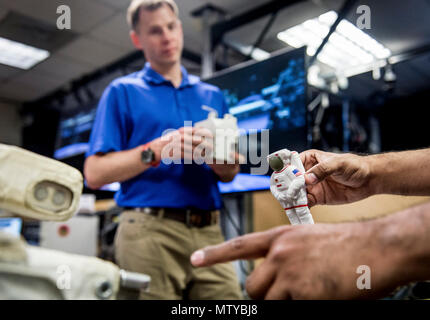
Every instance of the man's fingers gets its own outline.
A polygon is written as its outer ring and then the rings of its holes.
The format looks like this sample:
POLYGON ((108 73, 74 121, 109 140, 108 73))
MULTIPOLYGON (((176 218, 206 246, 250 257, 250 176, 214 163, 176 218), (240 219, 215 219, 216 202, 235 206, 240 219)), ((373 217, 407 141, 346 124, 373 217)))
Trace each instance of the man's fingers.
POLYGON ((272 285, 274 280, 276 276, 276 269, 275 265, 270 263, 266 259, 262 264, 258 266, 246 280, 246 290, 250 298, 257 300, 265 299, 264 298, 272 285))
POLYGON ((273 286, 271 286, 266 295, 264 299, 267 300, 290 300, 291 296, 287 289, 286 289, 282 286, 283 282, 279 279, 275 279, 274 282, 273 286))
POLYGON ((213 139, 213 135, 211 131, 209 129, 205 128, 194 128, 192 134, 199 137, 203 137, 207 139, 213 139))
POLYGON ((213 142, 211 139, 207 139, 196 136, 186 135, 185 134, 182 138, 181 143, 184 146, 190 146, 194 148, 202 148, 210 150, 213 150, 213 142))
POLYGON ((339 158, 335 157, 331 157, 321 162, 307 171, 305 175, 305 180, 307 185, 313 185, 324 180, 329 176, 338 171, 342 169, 342 164, 339 158))
POLYGON ((255 259, 266 255, 273 240, 283 232, 287 231, 288 226, 283 226, 263 232, 253 233, 230 240, 221 244, 204 248, 193 253, 191 257, 191 263, 195 266, 199 267, 212 265, 217 263, 221 263, 241 259, 255 259))
POLYGON ((193 145, 193 147, 199 150, 202 149, 212 152, 214 148, 214 144, 209 141, 205 140, 202 140, 204 141, 196 145, 193 145))
POLYGON ((318 163, 317 158, 316 156, 319 151, 317 150, 308 150, 301 153, 300 154, 300 159, 303 164, 305 168, 305 170, 309 169, 318 163))
POLYGON ((308 204, 309 208, 315 206, 317 204, 317 200, 314 194, 308 192, 307 198, 308 200, 308 204))
POLYGON ((246 159, 245 158, 242 154, 235 152, 234 151, 234 156, 235 164, 242 164, 246 163, 246 159))
POLYGON ((304 178, 305 176, 305 181, 306 185, 311 185, 311 186, 321 181, 322 180, 319 180, 317 176, 312 172, 308 172, 310 173, 305 173, 304 178))
POLYGON ((299 156, 304 166, 305 170, 309 170, 310 169, 319 163, 320 163, 328 159, 334 155, 333 153, 330 153, 314 149, 313 149, 302 152, 299 156))

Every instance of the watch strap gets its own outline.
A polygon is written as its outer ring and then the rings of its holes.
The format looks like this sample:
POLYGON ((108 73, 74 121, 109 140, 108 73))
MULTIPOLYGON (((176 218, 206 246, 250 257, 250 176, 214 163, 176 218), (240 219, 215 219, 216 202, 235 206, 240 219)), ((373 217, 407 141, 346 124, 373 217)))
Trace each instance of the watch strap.
POLYGON ((160 161, 156 161, 155 158, 155 154, 152 149, 150 149, 150 143, 146 143, 148 144, 143 145, 141 149, 141 152, 147 151, 147 150, 151 150, 153 153, 154 159, 153 161, 149 163, 152 167, 158 167, 160 165, 160 161))

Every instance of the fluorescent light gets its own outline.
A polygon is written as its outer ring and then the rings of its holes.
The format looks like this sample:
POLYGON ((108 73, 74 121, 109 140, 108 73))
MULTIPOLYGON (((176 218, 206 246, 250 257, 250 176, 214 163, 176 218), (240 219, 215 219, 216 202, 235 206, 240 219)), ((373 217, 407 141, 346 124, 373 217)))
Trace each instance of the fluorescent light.
MULTIPOLYGON (((342 19, 330 38, 328 42, 318 56, 318 60, 332 67, 338 71, 348 73, 347 70, 353 69, 365 65, 372 65, 377 61, 385 59, 391 56, 391 51, 385 47, 380 43, 345 19, 342 19)), ((336 21, 338 14, 334 11, 329 11, 316 18, 308 20, 300 24, 278 33, 278 39, 293 47, 297 48, 307 45, 307 54, 311 56, 315 55, 317 49, 327 35, 331 26, 336 21)))
POLYGON ((10 66, 26 70, 30 69, 32 67, 38 63, 48 58, 51 54, 47 51, 30 46, 14 41, 0 37, 0 63, 10 66))

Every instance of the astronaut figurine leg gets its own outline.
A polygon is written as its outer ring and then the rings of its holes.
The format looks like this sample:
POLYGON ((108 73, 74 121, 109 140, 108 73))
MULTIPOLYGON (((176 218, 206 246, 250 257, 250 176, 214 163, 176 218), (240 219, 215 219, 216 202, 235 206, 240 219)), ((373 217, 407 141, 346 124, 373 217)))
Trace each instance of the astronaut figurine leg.
POLYGON ((293 206, 291 202, 284 201, 280 201, 280 203, 284 209, 287 216, 292 226, 293 225, 297 225, 301 224, 301 221, 299 217, 294 209, 289 209, 288 211, 288 208, 290 208, 293 206))
MULTIPOLYGON (((294 206, 294 208, 290 211, 293 211, 300 221, 300 224, 314 224, 314 221, 311 213, 307 204, 306 205, 301 202, 302 203, 297 202, 294 206)), ((299 198, 303 198, 303 196, 306 197, 306 195, 302 190, 299 198)))

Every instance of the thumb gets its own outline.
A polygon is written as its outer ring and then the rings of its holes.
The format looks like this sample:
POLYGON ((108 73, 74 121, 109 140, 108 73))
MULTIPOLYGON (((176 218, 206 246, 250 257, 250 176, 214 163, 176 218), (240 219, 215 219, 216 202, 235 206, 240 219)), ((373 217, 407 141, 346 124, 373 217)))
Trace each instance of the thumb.
POLYGON ((322 162, 321 162, 310 169, 306 172, 305 177, 306 184, 311 185, 317 184, 341 169, 341 163, 336 157, 332 157, 322 162))

